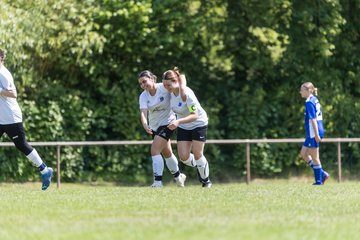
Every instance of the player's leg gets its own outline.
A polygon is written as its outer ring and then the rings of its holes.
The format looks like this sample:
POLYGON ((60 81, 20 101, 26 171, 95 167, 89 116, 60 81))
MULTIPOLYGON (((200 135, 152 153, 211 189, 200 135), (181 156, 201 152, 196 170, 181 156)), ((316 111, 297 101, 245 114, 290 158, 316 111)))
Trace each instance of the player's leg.
POLYGON ((164 168, 164 161, 162 155, 161 157, 161 153, 166 145, 167 145, 167 140, 157 135, 156 135, 151 146, 151 154, 153 171, 154 181, 152 185, 150 186, 155 187, 161 187, 163 186, 162 181, 163 172, 164 168))
POLYGON ((313 163, 313 162, 309 153, 308 148, 309 147, 302 146, 300 153, 300 155, 305 162, 306 162, 308 166, 312 167, 313 163))
POLYGON ((162 138, 166 140, 166 144, 163 147, 161 153, 164 158, 165 158, 165 162, 168 168, 173 175, 175 180, 178 185, 179 186, 183 187, 186 177, 184 174, 181 174, 178 165, 178 161, 172 150, 171 143, 170 139, 173 134, 174 130, 170 130, 167 126, 160 126, 157 135, 162 138))
MULTIPOLYGON (((309 166, 313 169, 314 173, 314 178, 315 176, 315 171, 319 171, 318 170, 314 170, 320 167, 321 165, 319 157, 319 148, 317 151, 317 158, 315 159, 310 152, 313 148, 309 148, 305 146, 319 146, 319 144, 315 142, 315 139, 312 139, 310 138, 305 140, 304 146, 302 146, 302 148, 300 152, 301 157, 306 161, 308 166, 309 166), (313 160, 314 158, 315 160, 315 161, 313 160), (315 165, 315 169, 314 168, 315 165)), ((321 168, 321 175, 322 183, 324 184, 326 180, 330 178, 330 175, 326 171, 321 168)))
POLYGON ((178 165, 178 161, 175 155, 173 154, 170 140, 168 140, 167 144, 163 150, 162 153, 163 157, 164 155, 166 165, 172 174, 176 183, 179 187, 184 187, 185 185, 186 175, 180 172, 179 166, 178 165))
POLYGON ((207 160, 203 153, 206 139, 207 131, 207 126, 203 126, 205 127, 200 127, 193 130, 192 133, 193 144, 192 149, 197 167, 199 176, 203 187, 211 187, 212 184, 209 178, 209 165, 207 160))
POLYGON ((315 178, 315 182, 314 185, 321 185, 323 184, 322 175, 322 168, 319 156, 319 148, 317 147, 313 147, 315 148, 309 148, 309 153, 311 157, 313 160, 313 169, 315 178))
POLYGON ((22 123, 15 123, 17 124, 13 124, 7 125, 5 127, 5 131, 6 133, 11 139, 14 143, 17 149, 21 151, 39 170, 41 172, 42 178, 42 190, 46 190, 50 185, 52 176, 53 176, 53 172, 52 168, 48 168, 39 155, 37 151, 33 147, 29 145, 26 139, 26 136, 24 128, 22 123))
POLYGON ((194 140, 192 150, 194 154, 195 160, 197 167, 199 178, 200 182, 201 182, 203 187, 211 187, 212 184, 209 178, 209 165, 207 160, 203 153, 205 142, 197 141, 194 140))
POLYGON ((188 166, 192 167, 196 167, 195 159, 193 154, 189 151, 191 151, 192 141, 191 130, 186 130, 178 127, 177 132, 177 146, 179 158, 182 163, 188 166))
MULTIPOLYGON (((329 179, 330 178, 330 174, 327 172, 322 168, 322 181, 324 185, 325 181, 329 179)), ((314 165, 311 157, 309 154, 309 159, 310 159, 307 163, 307 165, 313 169, 314 165)))
POLYGON ((177 148, 180 161, 189 166, 194 167, 196 166, 194 156, 190 153, 192 144, 192 141, 179 141, 178 139, 177 144, 177 148))

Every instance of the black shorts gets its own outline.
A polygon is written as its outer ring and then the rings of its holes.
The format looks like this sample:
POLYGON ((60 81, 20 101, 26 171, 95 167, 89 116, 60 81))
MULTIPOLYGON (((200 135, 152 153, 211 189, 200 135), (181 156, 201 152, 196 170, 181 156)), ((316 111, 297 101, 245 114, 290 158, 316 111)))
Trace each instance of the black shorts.
POLYGON ((193 140, 205 142, 206 141, 207 131, 208 126, 202 126, 204 127, 200 127, 190 130, 186 130, 178 127, 177 130, 177 141, 193 141, 193 140))
POLYGON ((174 130, 170 130, 165 124, 164 126, 160 126, 156 131, 153 130, 152 138, 153 136, 153 139, 156 135, 163 138, 168 141, 172 136, 174 132, 174 130))

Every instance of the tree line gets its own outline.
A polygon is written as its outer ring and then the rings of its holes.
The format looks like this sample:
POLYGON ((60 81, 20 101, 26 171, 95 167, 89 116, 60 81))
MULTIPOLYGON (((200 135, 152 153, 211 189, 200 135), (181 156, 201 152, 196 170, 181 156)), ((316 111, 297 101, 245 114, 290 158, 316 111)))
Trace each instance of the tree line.
MULTIPOLYGON (((137 73, 148 68, 161 79, 162 72, 177 66, 186 74, 189 86, 193 89, 209 116, 208 139, 293 138, 304 137, 303 120, 304 101, 299 94, 300 84, 311 80, 319 90, 319 98, 323 108, 326 137, 358 137, 360 132, 359 101, 360 95, 359 34, 360 28, 360 0, 271 0, 267 1, 255 0, 166 0, 123 1, 101 0, 30 0, 2 0, 0 7, 0 47, 7 51, 7 66, 13 74, 19 95, 18 99, 24 113, 24 122, 29 141, 69 141, 138 140, 151 139, 143 130, 139 120, 138 97, 141 91, 137 81, 137 73)), ((130 183, 148 181, 151 176, 151 165, 148 146, 104 147, 62 148, 62 179, 69 181, 116 181, 130 183)), ((258 144, 252 146, 252 175, 263 177, 286 177, 304 173, 305 165, 298 156, 300 145, 286 144, 258 144)), ((245 173, 245 151, 243 146, 207 145, 205 151, 211 165, 213 179, 221 181, 241 180, 245 173)), ((11 148, 2 148, 0 154, 0 180, 28 181, 37 178, 37 172, 29 167, 27 160, 11 148)), ((359 144, 343 144, 345 174, 355 174, 359 167, 359 144)), ((336 171, 336 147, 330 144, 322 144, 321 157, 329 172, 336 171)), ((44 147, 37 149, 47 162, 55 164, 55 149, 44 147)), ((10 141, 3 137, 1 141, 10 141)))

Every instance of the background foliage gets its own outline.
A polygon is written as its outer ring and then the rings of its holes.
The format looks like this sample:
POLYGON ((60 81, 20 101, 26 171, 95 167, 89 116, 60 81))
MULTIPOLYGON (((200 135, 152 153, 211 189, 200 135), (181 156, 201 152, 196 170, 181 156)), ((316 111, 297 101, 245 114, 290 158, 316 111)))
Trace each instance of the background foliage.
MULTIPOLYGON (((138 96, 141 91, 137 83, 137 74, 144 69, 152 70, 160 78, 163 72, 178 65, 187 76, 189 86, 193 88, 210 118, 208 139, 245 138, 276 138, 303 137, 303 101, 297 92, 302 82, 311 81, 319 88, 319 97, 325 113, 326 137, 358 137, 360 130, 360 66, 359 53, 360 0, 271 0, 267 1, 253 0, 236 1, 232 0, 166 0, 123 1, 103 0, 30 0, 2 0, 0 6, 0 47, 7 50, 8 58, 6 64, 13 74, 19 93, 19 102, 23 111, 28 139, 32 141, 133 140, 150 139, 143 130, 139 121, 138 96)), ((148 146, 119 147, 62 148, 62 178, 69 181, 98 180, 129 182, 145 182, 151 178, 151 166, 148 146)), ((252 147, 252 174, 261 177, 285 177, 302 173, 306 167, 297 156, 300 146, 282 144, 276 145, 260 144, 252 147)), ((212 178, 224 181, 240 179, 245 175, 244 147, 206 145, 206 156, 210 160, 212 178)), ((0 154, 0 180, 28 180, 37 179, 37 170, 29 167, 27 160, 12 148, 2 148, 0 154)), ((343 144, 345 170, 353 176, 359 168, 359 144, 343 144)), ((323 163, 331 172, 336 170, 335 146, 324 144, 321 148, 323 163)), ((48 165, 55 165, 55 148, 37 148, 48 165)))

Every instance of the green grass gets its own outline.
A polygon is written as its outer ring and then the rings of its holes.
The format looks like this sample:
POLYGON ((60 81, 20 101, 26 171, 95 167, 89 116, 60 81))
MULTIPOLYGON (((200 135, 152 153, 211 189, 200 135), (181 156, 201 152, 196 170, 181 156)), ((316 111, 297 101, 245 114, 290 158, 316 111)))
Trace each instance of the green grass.
POLYGON ((203 189, 197 185, 191 185, 182 189, 176 188, 174 184, 168 184, 162 189, 153 189, 145 187, 99 186, 64 184, 58 191, 54 183, 48 191, 40 191, 40 184, 0 184, 0 239, 155 239, 182 240, 217 239, 307 239, 358 239, 360 232, 360 182, 351 182, 337 183, 331 181, 324 186, 311 186, 311 181, 301 180, 267 180, 253 182, 249 185, 244 184, 214 184, 212 189, 203 189))

